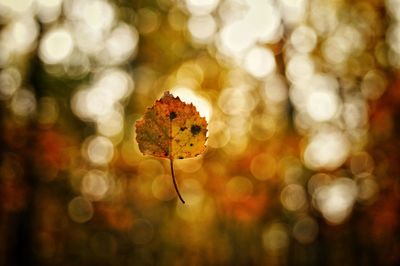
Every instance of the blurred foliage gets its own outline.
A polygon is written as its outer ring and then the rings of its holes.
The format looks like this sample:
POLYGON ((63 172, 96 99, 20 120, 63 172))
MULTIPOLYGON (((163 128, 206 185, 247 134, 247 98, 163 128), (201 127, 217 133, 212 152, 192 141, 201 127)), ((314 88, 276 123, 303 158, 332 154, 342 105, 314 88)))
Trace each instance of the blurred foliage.
POLYGON ((399 181, 400 141, 400 77, 400 2, 395 0, 334 1, 314 0, 141 0, 0 0, 0 265, 398 265, 400 261, 400 190, 399 181), (144 156, 139 152, 135 138, 134 123, 167 89, 184 101, 193 103, 209 123, 207 149, 203 156, 176 162, 176 172, 181 192, 187 203, 183 205, 177 199, 172 187, 168 161, 144 156))

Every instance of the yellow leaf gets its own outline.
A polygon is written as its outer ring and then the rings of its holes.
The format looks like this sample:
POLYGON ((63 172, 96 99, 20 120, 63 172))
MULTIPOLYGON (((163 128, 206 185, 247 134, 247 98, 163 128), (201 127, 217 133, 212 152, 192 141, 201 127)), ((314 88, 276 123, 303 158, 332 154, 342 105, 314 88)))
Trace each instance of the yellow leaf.
POLYGON ((143 117, 136 122, 136 139, 139 145, 139 149, 143 154, 148 155, 165 158, 169 158, 171 163, 171 168, 174 184, 180 199, 184 202, 178 191, 175 181, 173 169, 173 159, 182 159, 194 157, 200 154, 204 151, 207 131, 207 123, 205 118, 201 117, 193 105, 182 102, 179 97, 175 97, 167 91, 160 100, 156 101, 154 105, 146 111, 143 117))

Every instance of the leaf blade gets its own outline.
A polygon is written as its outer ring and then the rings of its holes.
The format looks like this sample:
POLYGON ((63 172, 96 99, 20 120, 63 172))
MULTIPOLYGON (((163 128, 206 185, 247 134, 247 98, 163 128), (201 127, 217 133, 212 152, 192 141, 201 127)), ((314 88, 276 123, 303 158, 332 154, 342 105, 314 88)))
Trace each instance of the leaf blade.
POLYGON ((187 104, 183 102, 177 97, 172 96, 169 92, 165 92, 164 96, 159 100, 157 100, 153 106, 147 110, 142 118, 136 122, 136 138, 141 152, 146 155, 151 155, 157 157, 175 159, 182 159, 194 157, 204 152, 207 130, 207 123, 204 117, 201 117, 195 107, 191 104, 187 104))
POLYGON ((179 97, 175 97, 167 91, 161 99, 157 100, 153 106, 147 109, 143 117, 136 122, 136 139, 139 145, 140 151, 145 155, 150 155, 163 158, 169 158, 173 184, 176 192, 182 203, 185 203, 179 191, 175 176, 173 164, 173 159, 182 159, 194 157, 204 152, 207 132, 207 122, 205 118, 201 117, 199 113, 193 105, 182 102, 179 97))

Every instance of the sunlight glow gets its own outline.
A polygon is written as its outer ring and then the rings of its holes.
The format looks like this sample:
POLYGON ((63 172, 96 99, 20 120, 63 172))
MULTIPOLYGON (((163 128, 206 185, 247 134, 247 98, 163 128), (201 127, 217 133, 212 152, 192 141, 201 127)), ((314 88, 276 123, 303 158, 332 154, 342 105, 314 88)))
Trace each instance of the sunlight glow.
POLYGON ((61 8, 63 1, 64 0, 36 0, 36 10, 39 20, 44 23, 49 23, 56 20, 60 15, 61 13, 61 8))
POLYGON ((282 0, 278 3, 280 3, 280 8, 282 11, 282 16, 285 23, 286 24, 290 26, 294 25, 297 23, 301 22, 306 14, 307 10, 308 0, 282 0))
POLYGON ((326 220, 334 224, 339 224, 343 222, 348 216, 350 214, 357 195, 357 187, 354 181, 348 178, 337 178, 330 184, 326 186, 323 186, 316 190, 315 195, 317 205, 326 220))
POLYGON ((262 78, 270 74, 274 71, 276 67, 275 58, 272 52, 268 49, 261 47, 254 47, 249 50, 244 59, 244 68, 252 75, 257 78, 262 78))
POLYGON ((21 89, 16 92, 13 97, 11 103, 11 108, 14 114, 18 116, 25 117, 34 114, 36 111, 36 99, 34 95, 31 91, 25 89, 21 89))
POLYGON ((95 87, 108 98, 110 98, 113 102, 121 100, 129 95, 133 90, 134 84, 132 79, 125 71, 115 68, 109 68, 101 73, 97 78, 99 78, 95 82, 95 87))
POLYGON ((21 75, 18 69, 10 67, 10 68, 3 69, 0 73, 0 99, 7 99, 9 98, 16 92, 19 87, 21 83, 21 75))
POLYGON ((349 142, 346 136, 342 132, 331 130, 333 131, 323 131, 316 134, 311 137, 309 142, 304 152, 304 161, 306 165, 312 169, 325 169, 332 170, 340 166, 347 158, 350 149, 349 142))
POLYGON ((171 93, 175 96, 179 96, 179 97, 183 102, 188 103, 193 103, 193 104, 202 117, 205 117, 207 121, 210 121, 212 116, 212 111, 213 113, 212 107, 209 101, 204 97, 189 88, 177 86, 171 89, 171 93))
POLYGON ((244 115, 250 113, 254 108, 256 103, 249 91, 244 87, 229 87, 231 88, 226 88, 219 94, 218 104, 222 111, 227 114, 232 115, 244 115))
POLYGON ((114 148, 112 142, 107 138, 101 136, 97 136, 95 137, 90 139, 87 146, 87 155, 90 161, 95 164, 98 165, 103 165, 107 164, 112 160, 114 153, 114 148))
POLYGON ((219 2, 219 0, 186 0, 186 6, 190 13, 191 13, 194 15, 206 15, 210 13, 215 9, 219 2))
POLYGON ((262 93, 267 103, 280 104, 286 101, 288 97, 288 90, 286 82, 283 76, 279 75, 270 75, 272 76, 266 78, 265 81, 263 88, 262 93))
POLYGON ((119 24, 111 33, 108 38, 105 42, 105 50, 103 56, 102 61, 107 64, 119 64, 125 61, 136 54, 139 37, 139 35, 136 29, 125 24, 119 24))
POLYGON ((277 8, 269 1, 257 0, 255 1, 244 1, 243 6, 244 14, 237 19, 232 21, 230 21, 223 25, 219 35, 220 41, 219 49, 221 53, 233 56, 235 58, 241 58, 244 52, 258 42, 274 42, 279 38, 280 20, 280 14, 277 8))
POLYGON ((300 54, 294 54, 290 59, 287 64, 286 73, 287 78, 292 82, 296 83, 297 82, 310 80, 309 79, 313 76, 314 72, 314 63, 310 57, 311 56, 300 54))
POLYGON ((340 25, 333 35, 326 39, 322 46, 322 54, 327 62, 334 64, 338 64, 342 63, 347 60, 349 56, 353 55, 364 48, 365 44, 363 41, 361 33, 355 28, 351 26, 347 25, 340 25))
POLYGON ((317 43, 317 36, 314 30, 308 26, 302 25, 298 27, 291 33, 290 40, 291 43, 298 52, 303 53, 308 53, 312 51, 315 47, 317 43))
POLYGON ((97 125, 97 129, 99 133, 105 136, 110 137, 114 136, 118 134, 123 130, 124 124, 124 118, 122 114, 119 112, 114 110, 112 111, 106 115, 101 117, 98 122, 97 125))
POLYGON ((4 28, 4 31, 1 32, 0 39, 7 46, 8 46, 11 51, 22 54, 30 51, 36 43, 36 39, 39 33, 38 26, 36 22, 33 18, 28 16, 28 17, 17 19, 13 21, 4 28))
POLYGON ((16 14, 14 13, 21 14, 28 11, 28 10, 32 8, 34 0, 3 0, 1 1, 0 2, 0 14, 2 15, 11 16, 16 14))
POLYGON ((338 104, 337 95, 333 91, 323 90, 315 91, 311 92, 309 96, 306 104, 306 108, 308 113, 311 117, 313 119, 320 122, 329 120, 333 118, 336 113, 338 108, 338 104))
POLYGON ((74 41, 72 36, 70 32, 65 28, 56 28, 46 33, 41 41, 39 48, 39 55, 42 60, 43 61, 48 64, 56 64, 61 63, 69 57, 73 50, 74 46, 74 41))
POLYGON ((209 123, 208 128, 208 136, 207 145, 213 148, 221 148, 228 144, 230 140, 231 136, 229 128, 224 122, 220 121, 213 121, 209 123))
POLYGON ((95 118, 96 120, 104 116, 108 115, 112 112, 114 103, 113 99, 107 96, 110 96, 102 90, 105 87, 95 87, 91 89, 88 92, 86 99, 86 103, 88 115, 95 118))
POLYGON ((211 41, 212 40, 217 28, 217 25, 214 18, 212 16, 209 15, 205 16, 191 16, 188 22, 188 29, 191 35, 195 42, 203 43, 207 43, 211 41))
POLYGON ((106 194, 109 189, 109 183, 110 183, 108 175, 104 172, 99 170, 91 170, 84 176, 82 181, 81 188, 82 194, 87 198, 94 201, 101 200, 106 194))

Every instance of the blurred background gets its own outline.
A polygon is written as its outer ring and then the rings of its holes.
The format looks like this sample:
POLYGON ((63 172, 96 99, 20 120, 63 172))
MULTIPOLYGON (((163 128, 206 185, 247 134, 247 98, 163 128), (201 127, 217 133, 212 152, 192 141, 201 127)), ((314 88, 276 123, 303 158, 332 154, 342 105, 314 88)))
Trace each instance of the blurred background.
POLYGON ((400 74, 400 1, 294 0, 0 0, 0 265, 398 265, 400 261, 400 74), (167 160, 143 156, 136 147, 134 122, 167 90, 185 101, 193 103, 209 123, 207 150, 201 157, 174 162, 181 192, 187 203, 183 205, 178 201, 173 188, 167 160))

